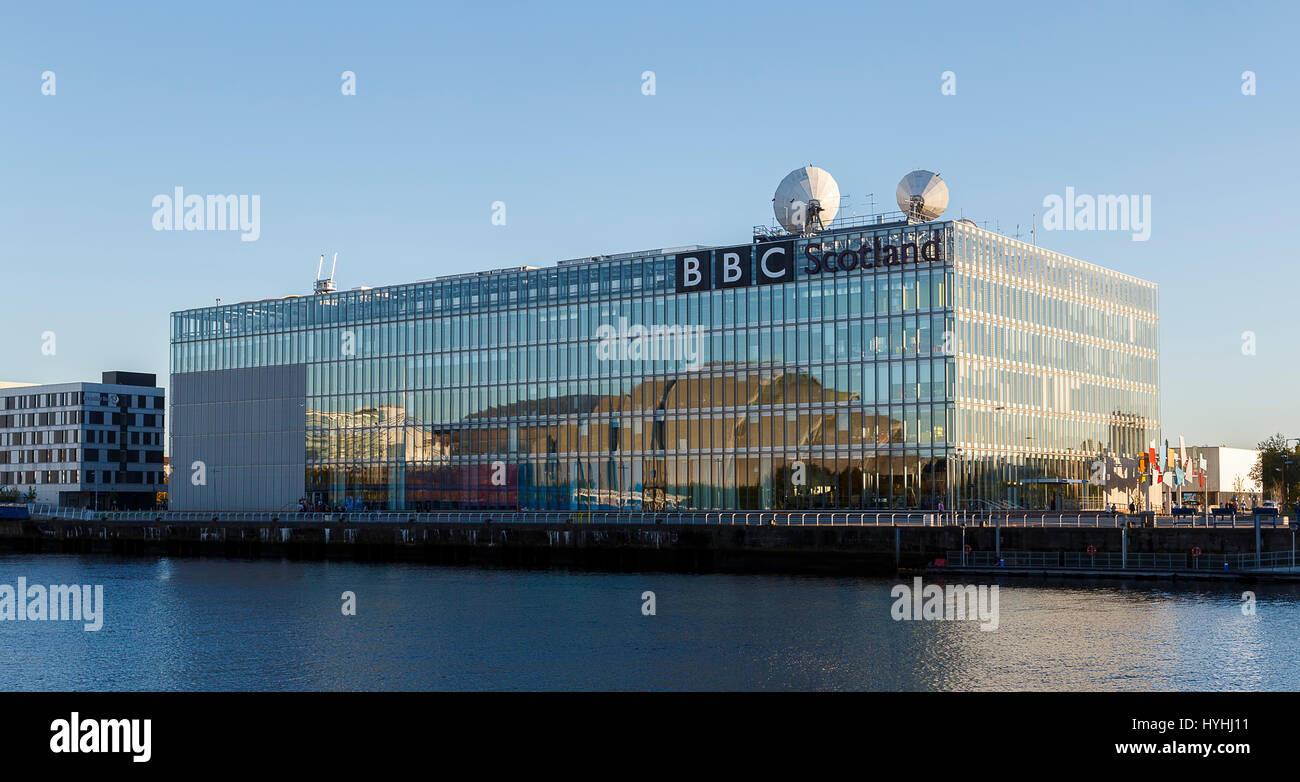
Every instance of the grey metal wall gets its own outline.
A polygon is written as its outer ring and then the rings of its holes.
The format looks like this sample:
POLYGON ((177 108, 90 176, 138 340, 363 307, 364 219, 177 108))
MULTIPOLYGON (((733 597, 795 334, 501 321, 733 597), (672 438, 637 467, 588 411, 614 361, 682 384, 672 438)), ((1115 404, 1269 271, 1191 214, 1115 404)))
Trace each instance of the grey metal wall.
POLYGON ((306 367, 293 365, 171 374, 170 392, 171 408, 171 455, 172 473, 169 486, 169 509, 180 510, 296 510, 304 492, 306 367), (203 463, 206 484, 195 484, 194 462, 203 463))

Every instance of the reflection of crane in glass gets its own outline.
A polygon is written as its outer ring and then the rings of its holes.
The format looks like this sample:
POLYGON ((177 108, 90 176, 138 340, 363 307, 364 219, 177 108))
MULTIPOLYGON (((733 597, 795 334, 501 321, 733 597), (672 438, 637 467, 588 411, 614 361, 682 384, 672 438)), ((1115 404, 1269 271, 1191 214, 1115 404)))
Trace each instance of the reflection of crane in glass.
POLYGON ((664 509, 666 501, 666 496, 664 488, 658 484, 657 468, 652 466, 650 477, 646 484, 644 491, 644 505, 646 510, 653 511, 659 511, 664 509))

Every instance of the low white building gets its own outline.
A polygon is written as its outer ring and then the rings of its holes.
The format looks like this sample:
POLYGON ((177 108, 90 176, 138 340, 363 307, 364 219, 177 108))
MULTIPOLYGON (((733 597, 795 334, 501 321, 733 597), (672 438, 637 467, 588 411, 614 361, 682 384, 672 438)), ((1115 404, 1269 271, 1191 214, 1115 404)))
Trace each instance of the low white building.
POLYGON ((1249 508, 1259 503, 1263 497, 1260 484, 1249 476, 1258 458, 1258 450, 1215 446, 1193 446, 1188 448, 1188 454, 1193 470, 1199 469, 1200 459, 1204 457, 1206 478, 1203 488, 1197 479, 1190 480, 1180 491, 1184 500, 1194 499, 1196 503, 1207 502, 1211 507, 1219 506, 1235 501, 1240 507, 1249 508))

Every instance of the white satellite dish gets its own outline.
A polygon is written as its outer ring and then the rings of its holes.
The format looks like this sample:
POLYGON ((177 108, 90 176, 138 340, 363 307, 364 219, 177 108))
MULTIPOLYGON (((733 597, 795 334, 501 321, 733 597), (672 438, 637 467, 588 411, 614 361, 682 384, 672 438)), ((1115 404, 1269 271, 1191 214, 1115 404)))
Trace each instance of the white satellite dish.
POLYGON ((793 170, 779 184, 773 199, 774 213, 779 224, 789 233, 798 233, 823 227, 836 217, 840 203, 840 192, 837 184, 829 173, 817 167, 809 166, 793 170))
POLYGON ((949 200, 949 192, 947 186, 939 175, 925 170, 915 170, 903 177, 897 188, 896 197, 899 208, 911 219, 922 221, 929 221, 937 218, 946 210, 949 200))

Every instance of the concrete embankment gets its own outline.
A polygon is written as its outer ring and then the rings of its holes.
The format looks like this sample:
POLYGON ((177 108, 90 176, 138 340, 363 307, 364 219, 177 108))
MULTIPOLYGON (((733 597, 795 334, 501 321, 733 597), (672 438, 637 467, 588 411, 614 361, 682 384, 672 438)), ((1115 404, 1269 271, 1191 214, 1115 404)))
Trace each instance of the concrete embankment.
MULTIPOLYGON (((1100 553, 1186 553, 1198 547, 1207 557, 1253 553, 1256 549, 1255 529, 1006 527, 961 527, 947 526, 863 526, 558 524, 351 523, 221 522, 106 522, 36 519, 0 522, 0 550, 11 552, 383 561, 622 570, 884 574, 922 568, 967 544, 975 551, 1082 552, 1093 546, 1100 553)), ((1290 550, 1293 539, 1289 529, 1260 529, 1262 551, 1290 550)))

